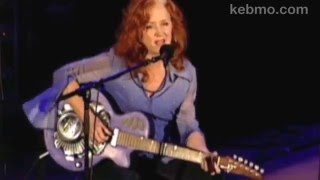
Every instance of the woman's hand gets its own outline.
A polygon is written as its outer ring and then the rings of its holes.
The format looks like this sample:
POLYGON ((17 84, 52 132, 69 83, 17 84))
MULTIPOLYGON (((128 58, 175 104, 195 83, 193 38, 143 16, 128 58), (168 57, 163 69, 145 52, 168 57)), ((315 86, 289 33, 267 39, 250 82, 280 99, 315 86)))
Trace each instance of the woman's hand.
POLYGON ((213 175, 222 173, 221 172, 221 171, 217 164, 216 164, 215 160, 218 156, 218 154, 216 151, 212 152, 209 151, 206 145, 205 139, 202 133, 196 131, 192 133, 191 133, 187 139, 187 147, 191 147, 189 148, 195 149, 207 154, 201 165, 201 167, 204 171, 209 172, 213 175))
POLYGON ((215 160, 218 157, 218 153, 215 151, 211 153, 208 153, 208 154, 201 165, 201 167, 204 171, 208 172, 212 175, 220 174, 221 172, 221 170, 215 160))
POLYGON ((97 142, 98 143, 100 144, 105 142, 109 140, 111 138, 112 134, 110 129, 104 125, 100 119, 100 118, 97 117, 96 120, 94 119, 96 118, 90 118, 90 130, 89 134, 91 141, 94 141, 96 145, 97 142), (93 121, 97 121, 95 122, 93 121))

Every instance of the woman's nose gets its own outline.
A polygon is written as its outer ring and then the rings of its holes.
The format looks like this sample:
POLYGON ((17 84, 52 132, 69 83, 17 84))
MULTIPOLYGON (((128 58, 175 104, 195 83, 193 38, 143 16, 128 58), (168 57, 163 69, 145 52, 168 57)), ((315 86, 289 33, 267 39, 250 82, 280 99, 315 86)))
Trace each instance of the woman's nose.
POLYGON ((160 37, 164 35, 164 31, 160 28, 156 28, 155 35, 155 36, 160 37))

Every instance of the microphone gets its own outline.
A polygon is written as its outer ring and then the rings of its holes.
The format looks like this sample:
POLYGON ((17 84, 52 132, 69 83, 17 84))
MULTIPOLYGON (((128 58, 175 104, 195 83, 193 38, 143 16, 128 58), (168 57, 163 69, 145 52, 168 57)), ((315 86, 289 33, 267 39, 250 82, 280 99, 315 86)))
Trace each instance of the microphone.
POLYGON ((175 46, 171 44, 165 44, 161 46, 160 51, 160 55, 152 58, 151 60, 155 62, 156 61, 161 60, 165 61, 164 62, 166 66, 170 60, 173 56, 175 48, 175 46))

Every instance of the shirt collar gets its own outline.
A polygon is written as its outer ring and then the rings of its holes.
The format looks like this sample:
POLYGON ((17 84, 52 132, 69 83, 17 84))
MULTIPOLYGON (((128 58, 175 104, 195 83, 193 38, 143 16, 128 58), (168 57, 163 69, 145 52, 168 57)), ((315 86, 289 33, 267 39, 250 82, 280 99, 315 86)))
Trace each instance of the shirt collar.
POLYGON ((179 71, 170 63, 168 63, 169 77, 171 82, 173 82, 177 77, 185 79, 189 81, 193 80, 192 79, 190 71, 186 70, 188 69, 187 65, 189 64, 185 63, 185 70, 179 71))

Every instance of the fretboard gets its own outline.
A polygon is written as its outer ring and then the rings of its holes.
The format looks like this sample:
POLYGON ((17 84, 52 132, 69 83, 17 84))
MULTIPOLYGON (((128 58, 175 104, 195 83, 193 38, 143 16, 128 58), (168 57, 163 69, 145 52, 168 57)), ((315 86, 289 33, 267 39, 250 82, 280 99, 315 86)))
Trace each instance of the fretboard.
POLYGON ((198 151, 183 147, 172 144, 166 143, 160 143, 154 140, 143 137, 140 137, 122 132, 119 132, 119 135, 117 141, 117 145, 119 145, 131 148, 135 150, 147 152, 159 155, 187 161, 198 163, 200 164, 203 160, 205 154, 199 151, 198 151))

